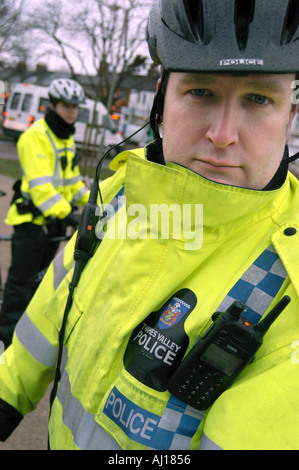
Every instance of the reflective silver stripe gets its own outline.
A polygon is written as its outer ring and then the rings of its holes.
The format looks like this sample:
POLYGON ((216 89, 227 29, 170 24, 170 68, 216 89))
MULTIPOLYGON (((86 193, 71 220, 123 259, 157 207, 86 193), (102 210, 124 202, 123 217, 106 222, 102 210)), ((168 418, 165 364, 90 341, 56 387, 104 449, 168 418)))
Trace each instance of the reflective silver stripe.
POLYGON ((43 211, 43 213, 54 206, 55 204, 59 202, 63 199, 61 195, 58 193, 46 201, 39 205, 38 206, 38 207, 42 213, 43 211))
POLYGON ((47 367, 55 367, 57 361, 58 349, 49 342, 32 322, 28 316, 26 312, 25 312, 20 319, 16 326, 16 334, 19 340, 28 352, 41 364, 47 367))
MULTIPOLYGON (((50 183, 53 183, 53 177, 51 176, 43 176, 45 177, 41 177, 31 180, 29 183, 29 188, 31 189, 38 186, 50 183)), ((61 179, 61 178, 56 181, 57 187, 60 186, 66 186, 75 184, 80 181, 82 180, 82 178, 80 174, 79 176, 68 178, 61 179)))
POLYGON ((211 440, 203 433, 202 435, 198 449, 199 450, 224 450, 211 440))
POLYGON ((55 290, 56 290, 64 278, 68 273, 68 270, 65 268, 64 263, 64 250, 63 250, 58 253, 58 255, 54 258, 53 263, 53 269, 54 273, 53 286, 55 290))
POLYGON ((64 186, 76 184, 78 182, 82 180, 82 179, 81 175, 78 176, 70 178, 65 178, 61 180, 61 185, 64 186))
POLYGON ((72 200, 74 201, 72 202, 76 202, 80 200, 88 191, 87 187, 84 187, 82 188, 74 195, 72 200))
POLYGON ((121 450, 121 448, 113 438, 103 430, 101 426, 95 422, 95 418, 93 414, 86 411, 83 407, 79 400, 74 397, 71 393, 71 388, 67 372, 64 370, 58 391, 57 398, 62 406, 63 410, 63 423, 71 430, 75 444, 82 450, 121 450))
POLYGON ((58 151, 50 134, 47 130, 46 132, 46 136, 47 135, 53 148, 55 155, 55 168, 53 180, 54 187, 58 187, 59 185, 60 174, 59 169, 59 160, 58 151))
POLYGON ((29 184, 29 188, 31 189, 38 186, 50 183, 53 183, 53 177, 51 176, 44 176, 42 177, 36 178, 30 181, 29 184))
POLYGON ((65 153, 67 151, 74 153, 75 153, 75 148, 68 147, 64 147, 66 148, 57 149, 57 153, 65 153))

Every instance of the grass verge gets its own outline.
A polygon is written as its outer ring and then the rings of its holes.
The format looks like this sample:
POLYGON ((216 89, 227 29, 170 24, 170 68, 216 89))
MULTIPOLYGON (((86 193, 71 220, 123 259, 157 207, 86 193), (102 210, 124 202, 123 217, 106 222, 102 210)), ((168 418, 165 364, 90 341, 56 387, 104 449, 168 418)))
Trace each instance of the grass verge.
POLYGON ((17 179, 21 177, 22 173, 22 171, 18 160, 9 160, 1 159, 0 162, 0 173, 3 175, 11 177, 17 179))
MULTIPOLYGON (((0 174, 11 177, 15 179, 19 179, 22 175, 22 171, 18 160, 10 160, 0 159, 0 174)), ((101 171, 100 176, 101 180, 103 180, 111 176, 114 173, 108 168, 103 168, 101 171)), ((94 170, 88 169, 88 175, 91 179, 94 175, 94 170)))

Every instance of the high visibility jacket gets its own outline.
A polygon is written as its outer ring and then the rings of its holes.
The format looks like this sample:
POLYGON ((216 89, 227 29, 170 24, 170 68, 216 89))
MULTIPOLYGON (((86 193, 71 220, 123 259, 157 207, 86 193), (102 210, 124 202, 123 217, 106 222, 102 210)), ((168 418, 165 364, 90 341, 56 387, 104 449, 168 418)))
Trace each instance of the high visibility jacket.
POLYGON ((19 214, 15 203, 10 206, 5 222, 9 225, 16 225, 27 222, 32 222, 38 225, 42 225, 47 217, 65 218, 72 211, 71 202, 80 205, 85 205, 88 199, 89 191, 82 180, 78 165, 73 165, 75 154, 75 145, 72 135, 67 139, 60 139, 52 131, 44 119, 40 119, 30 128, 20 136, 17 146, 20 162, 23 172, 21 184, 21 192, 24 199, 28 201, 32 201, 34 205, 42 214, 36 217, 31 212, 19 214))
MULTIPOLYGON (((102 184, 104 202, 109 203, 107 211, 114 214, 103 233, 98 226, 97 235, 101 242, 86 266, 74 294, 65 332, 61 382, 52 409, 49 427, 51 449, 298 449, 299 406, 298 402, 299 280, 298 262, 299 254, 299 195, 298 180, 290 173, 281 188, 274 191, 256 191, 214 183, 180 166, 170 163, 165 166, 146 161, 140 151, 131 151, 127 164, 102 184), (182 404, 173 398, 167 388, 170 373, 190 350, 196 340, 212 324, 211 317, 227 294, 257 257, 270 245, 274 247, 288 274, 271 306, 287 293, 291 298, 291 302, 270 328, 253 362, 246 367, 230 388, 221 395, 205 414, 182 404), (163 226, 164 217, 170 207, 183 209, 178 225, 163 226), (157 206, 162 214, 161 223, 156 224, 157 206), (199 205, 203 208, 203 216, 201 220, 199 205)), ((23 415, 32 410, 41 398, 53 377, 57 356, 58 337, 73 269, 73 241, 57 256, 32 301, 17 326, 12 345, 5 353, 5 361, 0 367, 0 396, 2 405, 23 415)), ((257 267, 252 280, 261 273, 257 267)))

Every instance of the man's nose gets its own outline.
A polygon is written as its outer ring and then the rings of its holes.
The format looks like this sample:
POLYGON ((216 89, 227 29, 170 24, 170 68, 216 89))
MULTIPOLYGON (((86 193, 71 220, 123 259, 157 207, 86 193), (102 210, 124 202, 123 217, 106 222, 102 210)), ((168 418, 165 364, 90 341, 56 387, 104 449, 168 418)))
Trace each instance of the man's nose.
POLYGON ((224 148, 230 145, 236 145, 239 140, 239 136, 238 132, 240 116, 238 113, 237 106, 230 102, 222 103, 215 107, 214 112, 212 116, 209 128, 206 134, 206 138, 212 142, 213 142, 216 147, 220 148, 224 148))

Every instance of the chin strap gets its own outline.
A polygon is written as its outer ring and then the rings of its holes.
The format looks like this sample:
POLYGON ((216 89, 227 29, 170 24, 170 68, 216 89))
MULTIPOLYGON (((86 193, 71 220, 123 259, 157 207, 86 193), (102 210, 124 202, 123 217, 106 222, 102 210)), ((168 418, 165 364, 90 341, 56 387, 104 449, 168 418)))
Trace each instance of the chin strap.
POLYGON ((285 160, 283 160, 283 165, 287 165, 292 162, 298 159, 299 157, 299 152, 297 152, 297 153, 290 157, 289 157, 285 160))
POLYGON ((160 85, 155 96, 150 116, 150 124, 153 131, 154 139, 160 139, 159 129, 159 125, 161 122, 163 112, 165 96, 165 82, 168 77, 168 73, 163 68, 160 85))
POLYGON ((289 156, 289 151, 288 146, 285 146, 285 150, 284 153, 283 158, 277 171, 274 176, 264 189, 264 191, 277 189, 282 186, 286 178, 288 170, 288 165, 292 162, 299 158, 299 152, 290 157, 289 156))
POLYGON ((274 176, 264 189, 264 191, 277 189, 282 186, 286 178, 288 170, 288 165, 292 162, 299 158, 299 152, 290 157, 289 156, 289 151, 288 146, 285 146, 285 149, 283 157, 279 167, 277 171, 274 176))

